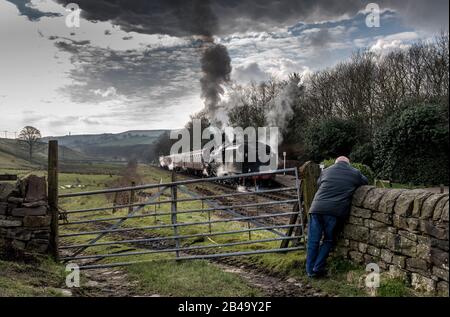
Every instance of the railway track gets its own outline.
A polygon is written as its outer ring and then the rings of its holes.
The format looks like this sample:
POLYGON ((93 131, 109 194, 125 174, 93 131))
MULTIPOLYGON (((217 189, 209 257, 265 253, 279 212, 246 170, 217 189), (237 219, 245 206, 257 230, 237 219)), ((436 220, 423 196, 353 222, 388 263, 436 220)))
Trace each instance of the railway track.
MULTIPOLYGON (((297 199, 297 194, 295 193, 289 194, 285 192, 275 192, 273 193, 256 193, 257 196, 266 198, 270 200, 277 201, 281 201, 289 199, 297 199)), ((239 187, 244 187, 238 184, 234 184, 223 182, 215 181, 211 183, 228 190, 239 191, 239 187)), ((178 173, 176 174, 180 175, 187 176, 194 179, 200 179, 204 177, 185 173, 178 173)), ((275 182, 268 188, 262 188, 265 189, 270 189, 279 187, 283 187, 280 184, 275 182)), ((243 188, 243 190, 252 191, 251 188, 255 189, 255 186, 248 186, 243 188)))

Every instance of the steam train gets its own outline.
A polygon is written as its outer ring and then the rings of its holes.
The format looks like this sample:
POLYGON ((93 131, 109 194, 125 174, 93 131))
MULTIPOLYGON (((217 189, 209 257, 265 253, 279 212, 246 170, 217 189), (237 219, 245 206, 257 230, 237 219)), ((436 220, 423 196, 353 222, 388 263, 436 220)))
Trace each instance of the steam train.
MULTIPOLYGON (((228 176, 267 171, 271 169, 271 162, 277 162, 278 157, 272 150, 270 146, 260 142, 251 145, 247 142, 243 142, 239 144, 234 143, 222 145, 210 153, 205 149, 195 151, 169 155, 159 157, 160 167, 170 170, 180 171, 199 176, 213 177, 228 176), (265 153, 270 159, 266 162, 262 162, 259 157, 258 150, 265 149, 265 153), (241 160, 237 159, 240 154, 241 160), (253 153, 256 154, 254 158, 253 153)), ((274 175, 257 175, 251 179, 265 180, 273 179, 274 175)), ((276 170, 277 164, 274 164, 276 170)))

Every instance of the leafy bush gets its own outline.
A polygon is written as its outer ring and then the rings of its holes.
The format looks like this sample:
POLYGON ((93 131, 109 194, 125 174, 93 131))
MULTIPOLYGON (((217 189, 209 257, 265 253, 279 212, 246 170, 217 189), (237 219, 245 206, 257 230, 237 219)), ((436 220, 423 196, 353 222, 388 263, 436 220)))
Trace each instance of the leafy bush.
POLYGON ((373 166, 374 158, 374 151, 372 143, 368 142, 360 145, 355 146, 352 151, 349 158, 352 160, 350 161, 360 162, 364 164, 369 166, 373 166))
POLYGON ((403 110, 400 114, 390 117, 376 135, 374 144, 375 156, 374 167, 380 176, 400 183, 427 184, 449 184, 449 140, 448 111, 447 106, 433 105, 417 105, 403 110))
MULTIPOLYGON (((359 170, 362 174, 368 178, 369 184, 374 184, 375 174, 372 169, 368 166, 364 164, 360 163, 353 163, 352 161, 351 165, 355 168, 359 170)), ((335 161, 335 159, 326 159, 328 160, 324 160, 321 164, 323 164, 325 168, 329 167, 333 165, 335 161)))
POLYGON ((318 161, 331 157, 335 157, 343 155, 349 156, 354 146, 359 143, 364 141, 365 137, 362 131, 360 124, 355 121, 336 118, 332 118, 323 120, 308 127, 305 137, 305 143, 307 152, 309 152, 312 159, 318 161))

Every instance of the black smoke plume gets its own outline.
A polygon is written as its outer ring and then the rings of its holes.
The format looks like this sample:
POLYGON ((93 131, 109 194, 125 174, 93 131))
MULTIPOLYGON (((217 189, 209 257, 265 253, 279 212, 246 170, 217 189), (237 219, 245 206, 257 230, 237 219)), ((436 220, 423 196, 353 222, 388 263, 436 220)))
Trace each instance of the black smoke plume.
POLYGON ((226 47, 220 44, 210 43, 206 48, 201 59, 201 64, 203 75, 200 81, 202 90, 202 98, 204 98, 207 112, 210 118, 214 117, 221 95, 224 91, 222 85, 230 80, 230 74, 232 69, 231 64, 231 60, 226 47))

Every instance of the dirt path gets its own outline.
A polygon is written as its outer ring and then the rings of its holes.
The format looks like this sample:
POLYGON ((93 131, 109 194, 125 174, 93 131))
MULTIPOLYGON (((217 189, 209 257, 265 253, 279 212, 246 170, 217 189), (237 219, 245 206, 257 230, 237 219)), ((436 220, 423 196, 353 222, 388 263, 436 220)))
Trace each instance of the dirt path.
POLYGON ((235 267, 223 264, 216 264, 219 266, 226 272, 236 274, 242 277, 248 284, 261 290, 265 296, 272 297, 324 297, 328 295, 312 288, 312 286, 299 280, 292 278, 285 279, 264 274, 246 269, 243 266, 239 267, 235 267))
POLYGON ((73 288, 70 290, 71 296, 82 297, 160 297, 160 295, 155 293, 146 293, 140 290, 139 286, 139 281, 131 279, 127 272, 121 268, 105 268, 103 269, 96 269, 81 271, 81 277, 80 288, 73 288))
MULTIPOLYGON (((120 268, 107 268, 105 269, 95 269, 83 271, 82 275, 80 288, 72 288, 68 294, 79 297, 156 297, 165 296, 155 293, 145 293, 138 288, 139 281, 131 279, 125 270, 120 268)), ((243 267, 235 267, 229 265, 214 263, 224 271, 229 273, 238 275, 249 285, 260 290, 264 296, 273 297, 325 297, 328 295, 317 290, 307 283, 293 278, 287 278, 275 277, 249 270, 243 267)))

